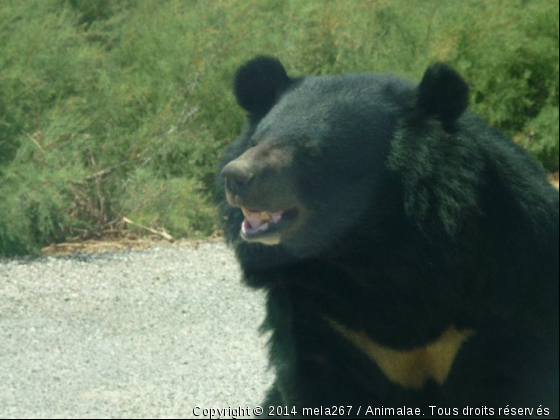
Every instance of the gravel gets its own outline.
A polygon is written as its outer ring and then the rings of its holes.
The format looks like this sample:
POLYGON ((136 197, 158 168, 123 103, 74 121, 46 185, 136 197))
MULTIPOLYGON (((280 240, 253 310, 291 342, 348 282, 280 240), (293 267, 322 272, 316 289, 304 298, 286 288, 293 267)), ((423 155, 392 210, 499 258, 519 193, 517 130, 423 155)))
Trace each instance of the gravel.
POLYGON ((257 330, 264 317, 264 296, 243 286, 240 281, 240 273, 231 251, 219 242, 207 242, 196 246, 156 247, 141 251, 0 261, 0 418, 193 418, 205 408, 254 407, 261 402, 272 379, 266 360, 266 337, 260 336, 257 330))

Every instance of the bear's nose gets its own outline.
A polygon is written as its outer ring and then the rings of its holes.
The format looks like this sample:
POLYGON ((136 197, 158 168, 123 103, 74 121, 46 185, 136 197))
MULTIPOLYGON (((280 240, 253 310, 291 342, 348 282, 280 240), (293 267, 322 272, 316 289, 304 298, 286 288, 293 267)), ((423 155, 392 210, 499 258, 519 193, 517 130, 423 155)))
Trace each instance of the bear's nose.
POLYGON ((240 165, 235 162, 231 162, 225 166, 222 171, 221 174, 225 181, 226 188, 233 194, 242 195, 247 191, 250 185, 253 178, 253 174, 246 168, 240 165))

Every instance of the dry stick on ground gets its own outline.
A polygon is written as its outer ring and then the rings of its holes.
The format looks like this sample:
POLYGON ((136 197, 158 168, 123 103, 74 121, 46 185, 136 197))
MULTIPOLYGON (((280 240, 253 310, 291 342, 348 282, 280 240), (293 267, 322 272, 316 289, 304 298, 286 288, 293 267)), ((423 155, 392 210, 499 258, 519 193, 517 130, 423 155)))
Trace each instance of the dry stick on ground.
POLYGON ((125 223, 133 225, 150 232, 154 234, 158 235, 171 242, 173 242, 176 240, 170 235, 164 231, 159 231, 139 224, 125 217, 124 216, 123 220, 125 223))

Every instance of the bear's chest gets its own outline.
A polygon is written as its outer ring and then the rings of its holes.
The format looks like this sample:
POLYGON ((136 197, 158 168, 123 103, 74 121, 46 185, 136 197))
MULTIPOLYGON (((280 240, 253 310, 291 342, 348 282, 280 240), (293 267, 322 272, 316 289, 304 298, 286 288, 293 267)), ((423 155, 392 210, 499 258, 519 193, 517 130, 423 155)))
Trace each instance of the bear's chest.
POLYGON ((383 373, 391 382, 407 389, 422 389, 428 381, 433 381, 439 385, 444 384, 453 366, 455 360, 462 346, 469 337, 473 335, 473 331, 465 330, 459 330, 453 326, 448 327, 437 339, 425 345, 408 350, 396 350, 382 345, 373 340, 366 332, 352 329, 332 320, 330 323, 335 331, 340 334, 354 346, 366 355, 383 373))

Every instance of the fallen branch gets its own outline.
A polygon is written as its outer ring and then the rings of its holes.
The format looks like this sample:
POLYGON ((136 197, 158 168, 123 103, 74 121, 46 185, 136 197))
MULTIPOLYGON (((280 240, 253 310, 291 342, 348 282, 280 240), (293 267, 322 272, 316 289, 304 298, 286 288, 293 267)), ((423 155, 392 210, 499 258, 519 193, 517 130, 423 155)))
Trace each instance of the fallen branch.
POLYGON ((120 163, 104 169, 95 173, 85 177, 84 180, 89 181, 95 179, 102 178, 110 174, 116 169, 127 164, 129 162, 123 162, 121 163, 120 163))
POLYGON ((150 232, 151 233, 158 235, 171 242, 173 242, 176 240, 170 235, 164 231, 159 231, 139 224, 125 217, 124 216, 123 220, 126 224, 130 224, 133 225, 150 232))

